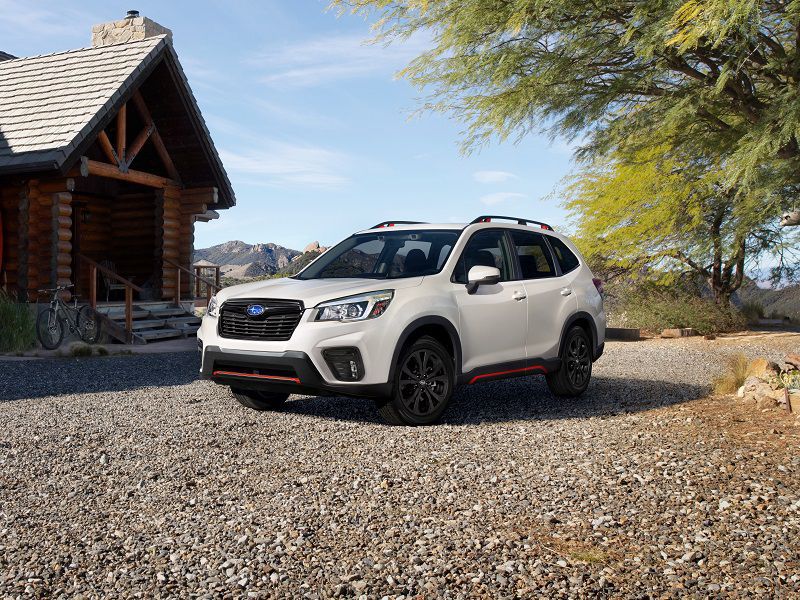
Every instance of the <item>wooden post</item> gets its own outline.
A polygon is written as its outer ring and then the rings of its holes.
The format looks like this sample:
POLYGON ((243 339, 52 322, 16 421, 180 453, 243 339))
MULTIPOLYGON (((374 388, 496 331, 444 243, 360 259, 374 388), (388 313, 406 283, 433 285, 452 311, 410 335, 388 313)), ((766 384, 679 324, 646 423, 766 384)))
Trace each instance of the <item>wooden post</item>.
POLYGON ((206 308, 209 305, 212 294, 212 288, 210 285, 206 284, 206 308))
POLYGON ((220 282, 220 267, 216 267, 215 272, 215 283, 218 290, 221 287, 220 282))
POLYGON ((128 341, 128 343, 132 343, 132 319, 132 301, 133 289, 127 285, 125 288, 125 314, 126 330, 128 341))
POLYGON ((117 143, 116 152, 120 167, 126 166, 126 127, 127 123, 126 116, 126 111, 127 105, 123 103, 117 115, 117 143))
POLYGON ((200 281, 199 277, 201 276, 201 267, 195 266, 195 291, 194 298, 200 298, 200 281))
POLYGON ((91 308, 95 311, 97 304, 97 270, 94 264, 89 264, 89 299, 91 308))
POLYGON ((175 271, 176 271, 175 297, 175 302, 176 306, 181 307, 181 273, 180 269, 176 267, 175 271))

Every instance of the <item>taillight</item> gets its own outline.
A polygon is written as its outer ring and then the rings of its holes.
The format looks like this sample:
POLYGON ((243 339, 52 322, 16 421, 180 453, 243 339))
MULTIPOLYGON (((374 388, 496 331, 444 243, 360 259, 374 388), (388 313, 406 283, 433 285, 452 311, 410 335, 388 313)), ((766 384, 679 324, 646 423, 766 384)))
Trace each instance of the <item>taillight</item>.
POLYGON ((604 294, 604 289, 603 282, 601 279, 597 278, 593 278, 592 281, 598 292, 602 297, 604 294))

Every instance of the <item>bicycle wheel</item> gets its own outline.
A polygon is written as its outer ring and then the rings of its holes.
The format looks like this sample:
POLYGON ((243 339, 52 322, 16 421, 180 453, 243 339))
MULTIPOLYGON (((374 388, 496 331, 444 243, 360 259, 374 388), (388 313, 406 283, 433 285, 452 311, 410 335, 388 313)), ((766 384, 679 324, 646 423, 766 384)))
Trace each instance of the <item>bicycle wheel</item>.
POLYGON ((77 315, 76 323, 80 337, 85 342, 91 344, 97 343, 101 334, 101 322, 97 313, 90 306, 86 305, 80 308, 77 315))
POLYGON ((57 348, 61 344, 64 334, 64 324, 58 317, 57 312, 51 308, 39 313, 36 324, 37 337, 42 346, 46 349, 52 350, 57 348))

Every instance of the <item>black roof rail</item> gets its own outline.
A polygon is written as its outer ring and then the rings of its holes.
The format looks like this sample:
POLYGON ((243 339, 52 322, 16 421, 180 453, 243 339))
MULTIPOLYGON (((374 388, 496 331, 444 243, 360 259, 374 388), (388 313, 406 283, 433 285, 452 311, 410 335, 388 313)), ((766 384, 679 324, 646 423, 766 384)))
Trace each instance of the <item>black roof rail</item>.
POLYGON ((501 219, 515 221, 520 225, 524 225, 533 224, 538 226, 542 229, 550 231, 554 231, 553 227, 543 222, 515 217, 496 215, 480 215, 469 224, 484 223, 492 222, 495 219, 501 219))
POLYGON ((371 229, 383 228, 387 227, 391 227, 395 225, 414 224, 425 224, 424 222, 414 221, 395 220, 393 221, 385 221, 378 224, 370 228, 371 229))

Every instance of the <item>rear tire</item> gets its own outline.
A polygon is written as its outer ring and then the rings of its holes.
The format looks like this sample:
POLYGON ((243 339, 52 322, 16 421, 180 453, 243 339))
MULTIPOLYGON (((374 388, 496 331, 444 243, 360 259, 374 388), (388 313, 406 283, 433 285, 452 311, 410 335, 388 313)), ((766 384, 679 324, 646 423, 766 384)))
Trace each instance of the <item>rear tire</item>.
POLYGON ((101 332, 101 322, 97 313, 89 306, 82 306, 79 311, 77 316, 76 323, 82 340, 89 344, 96 344, 100 338, 101 332))
POLYGON ((428 425, 438 421, 448 406, 454 389, 454 367, 453 360, 446 348, 434 338, 424 335, 406 348, 401 354, 395 370, 391 397, 377 403, 378 412, 386 423, 397 425, 428 425))
POLYGON ((574 326, 567 333, 564 339, 560 358, 562 363, 558 371, 546 374, 546 382, 552 394, 558 397, 576 397, 583 393, 589 385, 592 370, 591 349, 591 338, 582 327, 574 326))
POLYGON ((289 394, 275 393, 252 390, 241 390, 231 389, 234 396, 239 403, 248 408, 259 411, 270 411, 279 410, 288 398, 289 394))
POLYGON ((36 331, 38 340, 45 349, 53 350, 59 347, 64 337, 64 324, 58 317, 57 313, 54 309, 50 308, 39 313, 36 323, 36 331))

